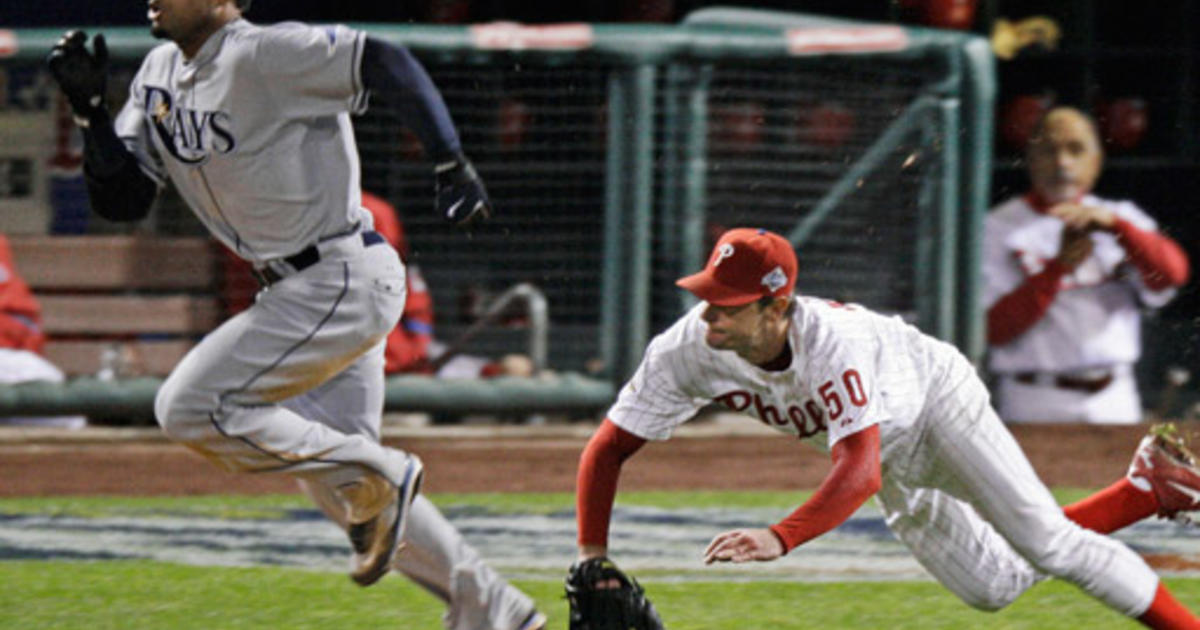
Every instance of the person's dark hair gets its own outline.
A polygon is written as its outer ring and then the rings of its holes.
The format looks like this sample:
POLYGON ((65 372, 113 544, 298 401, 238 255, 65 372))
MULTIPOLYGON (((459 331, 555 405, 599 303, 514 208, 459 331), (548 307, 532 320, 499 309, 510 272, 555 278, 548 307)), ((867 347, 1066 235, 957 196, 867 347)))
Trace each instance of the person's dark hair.
POLYGON ((250 7, 252 0, 236 0, 236 4, 239 9, 243 12, 247 11, 250 7))

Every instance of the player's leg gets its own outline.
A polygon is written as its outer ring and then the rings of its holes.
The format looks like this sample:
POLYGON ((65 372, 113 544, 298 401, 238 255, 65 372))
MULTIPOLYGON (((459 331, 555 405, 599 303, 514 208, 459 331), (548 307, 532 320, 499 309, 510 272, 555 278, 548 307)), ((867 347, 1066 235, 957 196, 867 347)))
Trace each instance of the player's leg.
MULTIPOLYGON (((416 496, 409 512, 403 540, 405 550, 394 557, 393 565, 447 603, 446 626, 452 630, 495 630, 534 629, 540 617, 529 598, 507 582, 483 562, 478 553, 465 542, 459 532, 423 496, 416 496)), ((360 434, 378 442, 383 401, 383 353, 372 350, 345 371, 319 387, 284 403, 290 410, 349 434, 360 434)), ((316 479, 300 479, 301 487, 329 518, 343 528, 347 529, 346 504, 336 490, 316 479)))
MULTIPOLYGON (((321 385, 282 403, 284 407, 307 419, 320 423, 348 435, 360 435, 376 443, 380 442, 383 399, 383 370, 382 346, 367 352, 348 368, 321 385)), ((324 482, 324 477, 318 474, 297 476, 300 486, 326 515, 344 530, 349 528, 349 505, 333 485, 324 482)))
MULTIPOLYGON (((546 621, 530 598, 508 582, 485 563, 478 553, 428 499, 419 494, 413 502, 405 535, 403 552, 396 555, 393 566, 446 604, 447 609, 442 621, 449 630, 537 630, 546 621)), ((337 495, 327 487, 310 481, 301 480, 301 486, 326 515, 345 528, 343 504, 337 495)))
POLYGON ((536 609, 533 600, 510 584, 486 563, 455 527, 424 496, 418 496, 413 506, 405 541, 407 545, 404 553, 396 556, 395 567, 448 605, 443 620, 445 627, 451 630, 530 630, 541 627, 545 619, 536 609))
MULTIPOLYGON (((403 269, 394 251, 386 247, 365 247, 362 239, 356 235, 321 246, 322 261, 277 283, 259 295, 254 306, 221 325, 188 354, 163 385, 156 400, 156 416, 168 436, 187 445, 229 470, 251 472, 280 472, 312 478, 337 490, 346 501, 358 566, 351 576, 362 585, 370 584, 385 572, 404 529, 408 507, 423 475, 419 458, 382 446, 371 436, 340 431, 325 421, 306 417, 279 403, 317 388, 360 360, 366 352, 381 353, 382 339, 398 318, 404 302, 403 269)), ((382 400, 382 374, 371 387, 378 389, 373 406, 382 400)))
POLYGON ((278 403, 315 388, 354 363, 363 354, 379 344, 403 306, 403 271, 397 260, 388 268, 388 257, 373 256, 375 252, 396 254, 386 247, 362 248, 359 242, 360 256, 347 260, 323 261, 262 291, 254 306, 222 324, 189 352, 164 383, 156 399, 156 415, 166 434, 234 471, 261 472, 318 473, 332 475, 335 484, 352 479, 364 470, 374 471, 398 485, 403 479, 409 460, 401 453, 386 449, 364 435, 348 434, 304 417, 278 403), (376 286, 372 274, 387 274, 387 280, 401 283, 394 294, 376 286), (368 265, 385 265, 379 272, 368 271, 368 265), (359 470, 344 472, 351 463, 359 470))
MULTIPOLYGON (((1177 605, 1161 586, 1157 575, 1127 546, 1070 522, 1039 479, 1015 440, 987 404, 987 395, 981 383, 969 381, 939 403, 934 415, 942 420, 928 434, 927 448, 935 463, 932 474, 938 487, 970 503, 1020 555, 1038 570, 1073 583, 1120 612, 1135 618, 1161 611, 1177 605)), ((1184 612, 1187 622, 1193 621, 1189 613, 1184 612)))
POLYGON ((884 512, 887 525, 910 550, 917 561, 940 583, 970 606, 985 611, 994 611, 1005 607, 1045 576, 1039 573, 1023 558, 968 504, 945 493, 931 488, 911 488, 885 476, 882 487, 876 496, 884 512))
POLYGON ((1084 526, 1096 531, 1107 532, 1116 530, 1156 514, 1165 518, 1180 518, 1182 512, 1200 511, 1200 466, 1173 424, 1152 425, 1148 435, 1138 445, 1126 477, 1097 493, 1065 508, 1068 517, 1084 526))

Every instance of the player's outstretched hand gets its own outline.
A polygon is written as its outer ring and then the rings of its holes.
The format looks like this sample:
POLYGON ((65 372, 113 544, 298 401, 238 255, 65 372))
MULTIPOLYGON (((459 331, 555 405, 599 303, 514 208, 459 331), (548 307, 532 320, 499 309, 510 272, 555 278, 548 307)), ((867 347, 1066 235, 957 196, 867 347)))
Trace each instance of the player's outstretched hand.
POLYGON ((51 74, 65 94, 77 118, 86 120, 94 113, 104 107, 108 69, 108 52, 104 35, 96 34, 92 40, 92 53, 87 50, 87 35, 81 30, 67 31, 55 45, 46 60, 51 74))
POLYGON ((705 564, 716 562, 732 562, 739 563, 751 561, 769 561, 779 558, 785 551, 783 545, 772 531, 765 529, 743 529, 733 530, 717 535, 708 546, 704 555, 705 564))
POLYGON ((469 160, 461 152, 439 162, 435 166, 435 209, 447 221, 459 227, 466 227, 490 219, 493 211, 489 197, 482 181, 469 160))

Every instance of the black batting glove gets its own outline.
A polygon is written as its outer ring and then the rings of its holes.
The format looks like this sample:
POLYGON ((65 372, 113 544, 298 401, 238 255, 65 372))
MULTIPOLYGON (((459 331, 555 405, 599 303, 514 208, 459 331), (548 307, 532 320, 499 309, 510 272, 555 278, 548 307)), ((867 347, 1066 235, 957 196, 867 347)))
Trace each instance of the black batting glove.
POLYGON ((485 221, 492 216, 493 210, 489 197, 483 183, 469 160, 460 152, 438 161, 435 166, 435 209, 444 219, 458 227, 465 227, 485 221))
POLYGON ((108 66, 108 51, 103 34, 96 34, 92 39, 93 52, 89 52, 86 47, 87 35, 81 30, 67 31, 55 45, 47 59, 49 71, 68 99, 77 121, 81 126, 86 126, 94 114, 104 111, 108 66))

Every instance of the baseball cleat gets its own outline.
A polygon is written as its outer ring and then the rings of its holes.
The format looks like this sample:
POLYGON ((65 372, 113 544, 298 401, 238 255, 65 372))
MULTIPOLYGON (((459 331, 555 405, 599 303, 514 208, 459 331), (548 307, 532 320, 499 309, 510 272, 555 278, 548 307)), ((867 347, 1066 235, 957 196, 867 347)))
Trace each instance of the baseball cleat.
POLYGON ((1151 490, 1157 499, 1159 516, 1186 522, 1192 521, 1183 512, 1200 510, 1200 468, 1195 457, 1186 446, 1186 441, 1172 422, 1153 425, 1138 446, 1127 475, 1134 484, 1144 490, 1151 490))
POLYGON ((547 620, 546 616, 535 609, 529 615, 516 630, 544 630, 547 626, 547 620))
POLYGON ((354 553, 352 559, 351 578, 361 586, 368 586, 376 582, 391 569, 392 559, 403 546, 402 539, 412 503, 419 490, 423 476, 423 464, 415 455, 409 455, 402 483, 398 486, 375 474, 369 474, 362 479, 340 489, 350 506, 348 533, 354 553))

